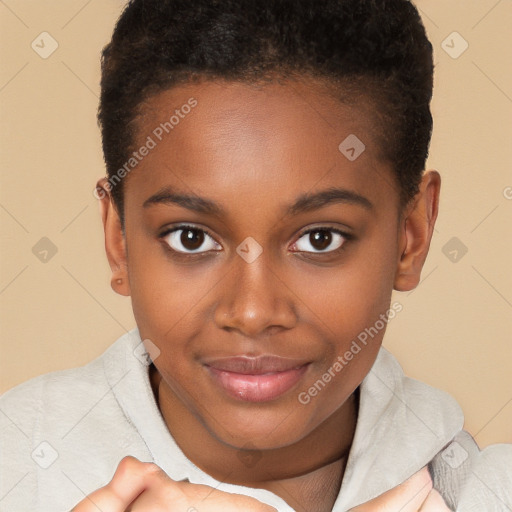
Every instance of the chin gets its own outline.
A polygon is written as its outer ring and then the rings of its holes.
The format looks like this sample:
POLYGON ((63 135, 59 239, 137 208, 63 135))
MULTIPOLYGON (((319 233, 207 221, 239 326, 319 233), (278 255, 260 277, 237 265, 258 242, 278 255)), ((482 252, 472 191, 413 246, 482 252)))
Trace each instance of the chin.
POLYGON ((255 449, 266 450, 282 448, 298 442, 305 437, 318 426, 318 419, 313 426, 305 416, 301 406, 298 403, 295 411, 289 407, 271 409, 267 407, 255 406, 252 410, 246 409, 241 411, 228 408, 224 412, 215 415, 219 420, 214 422, 208 417, 205 422, 207 429, 220 441, 237 449, 255 449))

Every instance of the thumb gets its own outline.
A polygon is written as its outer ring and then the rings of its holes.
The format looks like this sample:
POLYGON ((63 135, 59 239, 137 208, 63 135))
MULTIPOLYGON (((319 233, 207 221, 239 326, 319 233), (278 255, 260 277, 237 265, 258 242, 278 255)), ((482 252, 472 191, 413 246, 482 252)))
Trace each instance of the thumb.
POLYGON ((395 512, 399 510, 401 512, 416 512, 420 511, 422 506, 432 489, 433 485, 428 468, 424 467, 423 469, 416 473, 410 478, 398 486, 370 501, 351 510, 351 512, 395 512))
POLYGON ((428 496, 426 500, 421 507, 419 512, 450 512, 450 510, 447 506, 441 495, 434 489, 433 489, 428 496))

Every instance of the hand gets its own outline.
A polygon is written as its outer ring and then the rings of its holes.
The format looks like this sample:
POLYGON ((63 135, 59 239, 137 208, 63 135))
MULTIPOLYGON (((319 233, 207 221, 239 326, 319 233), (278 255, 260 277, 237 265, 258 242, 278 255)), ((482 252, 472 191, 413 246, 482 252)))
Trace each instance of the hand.
POLYGON ((104 487, 95 491, 73 508, 72 512, 129 512, 238 512, 242 510, 248 512, 276 512, 275 508, 262 503, 255 499, 246 496, 222 492, 207 486, 173 481, 157 465, 150 463, 144 463, 133 457, 128 456, 121 460, 111 481, 104 487))
POLYGON ((433 484, 427 466, 402 484, 381 495, 381 496, 351 510, 351 512, 450 512, 443 499, 439 493, 433 488, 433 484))

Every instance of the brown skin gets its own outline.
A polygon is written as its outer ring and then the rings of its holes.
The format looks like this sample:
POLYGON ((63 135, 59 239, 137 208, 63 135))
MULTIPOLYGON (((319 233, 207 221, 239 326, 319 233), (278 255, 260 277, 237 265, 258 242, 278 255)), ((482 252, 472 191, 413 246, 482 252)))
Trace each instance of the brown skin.
MULTIPOLYGON (((357 388, 373 364, 382 341, 383 329, 307 406, 298 402, 298 395, 322 377, 357 336, 389 309, 392 289, 408 291, 418 284, 437 216, 440 177, 434 170, 424 174, 419 195, 402 211, 391 163, 381 160, 377 135, 364 105, 348 107, 335 100, 319 83, 268 84, 258 87, 243 84, 206 82, 177 87, 152 97, 144 107, 144 117, 139 121, 137 147, 141 146, 156 127, 193 96, 199 105, 166 136, 124 181, 125 235, 117 211, 107 194, 101 201, 108 259, 112 270, 112 286, 117 293, 131 296, 135 318, 143 339, 149 339, 162 350, 151 376, 160 409, 170 432, 182 450, 195 464, 219 480, 271 490, 298 510, 330 511, 338 494, 357 419, 357 388), (299 384, 279 398, 258 404, 232 399, 216 386, 201 362, 206 357, 264 353, 304 360, 311 363, 299 384), (284 210, 300 196, 332 187, 343 188, 363 196, 372 204, 370 208, 352 202, 338 202, 288 216, 284 210), (173 255, 163 231, 186 222, 208 231, 200 250, 208 251, 186 258, 173 255), (220 217, 199 213, 174 204, 142 205, 147 199, 168 186, 179 192, 215 201, 225 211, 220 217), (367 146, 363 154, 351 163, 337 148, 349 134, 356 134, 367 146), (351 235, 350 240, 334 236, 326 248, 303 233, 308 228, 338 229, 351 235), (235 250, 248 236, 256 240, 264 250, 254 262, 248 264, 235 250)), ((194 250, 172 242, 174 248, 194 250)), ((106 190, 105 179, 97 183, 106 190)))
POLYGON ((423 469, 415 474, 405 482, 375 499, 351 510, 350 512, 377 512, 388 511, 411 512, 449 512, 449 510, 440 494, 434 489, 428 468, 424 467, 423 469))
POLYGON ((73 508, 71 512, 195 512, 233 512, 276 512, 276 509, 247 496, 229 494, 205 485, 191 484, 187 482, 176 482, 172 480, 155 464, 142 462, 133 457, 127 456, 121 460, 111 481, 105 486, 93 492, 73 508))

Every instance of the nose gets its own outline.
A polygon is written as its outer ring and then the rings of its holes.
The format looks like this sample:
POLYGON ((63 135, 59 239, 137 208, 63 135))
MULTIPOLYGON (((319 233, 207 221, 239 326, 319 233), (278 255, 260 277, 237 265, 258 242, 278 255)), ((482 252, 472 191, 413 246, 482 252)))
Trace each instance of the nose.
POLYGON ((233 263, 234 267, 228 274, 223 282, 219 301, 216 307, 214 316, 216 325, 220 328, 231 331, 236 330, 245 336, 253 338, 271 331, 291 329, 297 324, 297 317, 293 300, 294 294, 287 286, 276 268, 272 268, 264 250, 256 260, 249 263, 236 254, 233 263))

